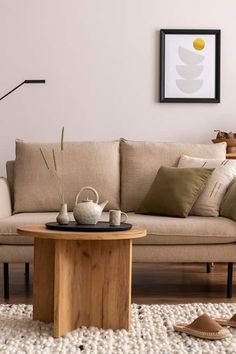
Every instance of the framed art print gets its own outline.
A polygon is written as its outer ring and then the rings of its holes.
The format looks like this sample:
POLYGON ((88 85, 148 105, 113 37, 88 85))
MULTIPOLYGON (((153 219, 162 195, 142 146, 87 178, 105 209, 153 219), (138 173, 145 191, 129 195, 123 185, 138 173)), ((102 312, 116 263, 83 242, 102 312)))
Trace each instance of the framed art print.
POLYGON ((220 30, 181 30, 161 29, 160 35, 160 102, 201 102, 220 103, 220 30))

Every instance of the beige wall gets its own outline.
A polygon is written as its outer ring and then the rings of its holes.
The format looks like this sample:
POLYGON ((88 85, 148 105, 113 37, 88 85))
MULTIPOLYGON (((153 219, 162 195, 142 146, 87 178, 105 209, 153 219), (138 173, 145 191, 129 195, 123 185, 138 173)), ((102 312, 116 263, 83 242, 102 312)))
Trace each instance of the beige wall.
POLYGON ((236 130, 236 24, 235 20, 236 0, 177 0, 20 0, 1 0, 0 5, 0 96, 24 79, 41 78, 48 80, 46 86, 24 86, 0 103, 1 130, 0 149, 0 173, 4 174, 4 161, 14 157, 14 141, 16 137, 34 141, 43 141, 56 140, 60 133, 60 127, 65 124, 67 140, 89 139, 104 140, 125 137, 132 139, 142 139, 190 142, 208 142, 213 134, 213 129, 236 130), (159 52, 159 28, 218 28, 222 30, 222 104, 159 104, 156 100, 158 82, 159 52))

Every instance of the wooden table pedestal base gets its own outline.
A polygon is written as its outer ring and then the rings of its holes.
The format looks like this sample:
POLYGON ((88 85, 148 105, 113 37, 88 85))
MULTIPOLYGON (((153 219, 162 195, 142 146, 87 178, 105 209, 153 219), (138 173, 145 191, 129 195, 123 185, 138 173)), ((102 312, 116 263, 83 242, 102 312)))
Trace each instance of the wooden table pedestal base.
POLYGON ((119 240, 74 240, 45 239, 35 237, 34 258, 35 265, 33 295, 33 319, 48 322, 54 322, 54 336, 58 337, 81 326, 93 326, 106 329, 125 329, 129 330, 130 324, 131 292, 131 277, 132 243, 131 239, 119 240))

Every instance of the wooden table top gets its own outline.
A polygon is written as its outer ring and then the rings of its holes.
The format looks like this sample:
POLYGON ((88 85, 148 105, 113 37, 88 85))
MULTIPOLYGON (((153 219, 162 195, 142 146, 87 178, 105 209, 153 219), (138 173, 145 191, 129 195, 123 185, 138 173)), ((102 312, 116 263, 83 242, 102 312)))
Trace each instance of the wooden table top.
POLYGON ((141 229, 133 228, 129 230, 125 231, 107 232, 69 232, 52 230, 46 229, 45 225, 24 225, 17 228, 17 231, 19 235, 29 236, 37 238, 51 239, 64 240, 123 240, 139 238, 143 237, 147 235, 147 231, 145 229, 141 229))

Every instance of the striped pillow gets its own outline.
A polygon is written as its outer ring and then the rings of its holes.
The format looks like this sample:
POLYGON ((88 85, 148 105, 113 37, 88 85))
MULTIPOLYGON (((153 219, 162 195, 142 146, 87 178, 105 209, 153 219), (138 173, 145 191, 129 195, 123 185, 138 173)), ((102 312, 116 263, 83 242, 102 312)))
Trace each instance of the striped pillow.
POLYGON ((191 167, 214 168, 212 175, 210 176, 204 189, 193 206, 190 215, 210 216, 219 216, 220 205, 230 183, 236 176, 236 160, 211 159, 207 159, 188 156, 184 155, 179 159, 178 167, 182 168, 191 167))

